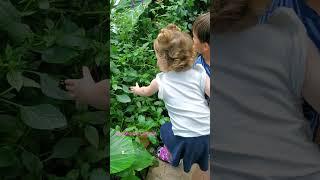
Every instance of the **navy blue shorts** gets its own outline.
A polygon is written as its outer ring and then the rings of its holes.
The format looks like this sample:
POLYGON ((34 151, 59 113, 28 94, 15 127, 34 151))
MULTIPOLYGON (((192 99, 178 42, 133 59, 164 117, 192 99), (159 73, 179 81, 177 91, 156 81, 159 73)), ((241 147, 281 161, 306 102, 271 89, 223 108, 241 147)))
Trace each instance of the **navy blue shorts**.
POLYGON ((184 171, 188 173, 190 171, 191 167, 194 163, 197 163, 202 171, 208 171, 209 151, 209 135, 202 136, 196 137, 183 137, 174 135, 172 129, 172 125, 169 121, 161 126, 160 131, 160 136, 164 144, 170 152, 172 156, 172 160, 171 164, 175 167, 179 165, 181 158, 183 161, 184 171))

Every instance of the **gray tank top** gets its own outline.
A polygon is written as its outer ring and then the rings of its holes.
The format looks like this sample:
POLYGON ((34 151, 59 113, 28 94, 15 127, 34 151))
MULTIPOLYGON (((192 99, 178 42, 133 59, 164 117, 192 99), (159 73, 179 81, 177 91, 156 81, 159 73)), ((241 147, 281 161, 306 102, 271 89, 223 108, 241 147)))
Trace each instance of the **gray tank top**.
POLYGON ((211 84, 212 93, 211 114, 212 119, 210 148, 212 156, 211 168, 212 172, 211 178, 215 180, 320 180, 320 154, 319 147, 311 141, 309 135, 311 131, 302 111, 302 98, 301 91, 303 83, 306 57, 307 37, 304 26, 292 10, 285 8, 279 8, 274 13, 267 24, 259 25, 239 33, 218 34, 211 36, 214 58, 213 65, 214 69, 211 84))

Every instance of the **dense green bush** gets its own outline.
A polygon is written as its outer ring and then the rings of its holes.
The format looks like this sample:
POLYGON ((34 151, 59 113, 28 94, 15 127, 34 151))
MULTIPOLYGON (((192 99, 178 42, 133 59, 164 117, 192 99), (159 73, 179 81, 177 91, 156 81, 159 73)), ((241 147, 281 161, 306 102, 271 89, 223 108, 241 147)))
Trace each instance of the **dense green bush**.
POLYGON ((132 1, 122 1, 115 5, 115 1, 111 1, 111 57, 110 68, 112 76, 111 87, 111 107, 110 111, 111 121, 111 127, 115 130, 111 134, 111 173, 122 177, 135 179, 143 177, 147 167, 153 165, 155 159, 152 155, 160 144, 159 133, 159 129, 162 124, 169 120, 163 102, 157 98, 157 94, 149 98, 136 96, 129 92, 129 87, 135 85, 136 81, 141 85, 148 85, 159 71, 156 65, 156 60, 153 48, 153 41, 158 34, 160 29, 171 23, 177 24, 183 31, 190 32, 192 24, 196 17, 207 9, 207 1, 183 0, 169 0, 157 1, 146 0, 137 2, 133 6, 132 1), (141 138, 129 134, 149 133, 148 140, 152 143, 145 149, 142 145, 141 138), (142 162, 140 155, 142 151, 144 157, 142 162), (119 144, 127 144, 124 146, 116 146, 119 144), (115 132, 121 132, 119 137, 115 132), (123 136, 126 132, 130 136, 123 136), (135 167, 139 164, 139 168, 135 167))
POLYGON ((81 78, 81 66, 85 65, 89 66, 96 81, 108 77, 109 66, 107 62, 109 53, 107 25, 109 8, 106 1, 87 0, 0 0, 0 119, 0 179, 18 179, 33 180, 48 179, 52 180, 61 179, 67 180, 86 179, 107 179, 106 162, 109 151, 108 145, 106 140, 109 136, 109 129, 106 122, 107 113, 74 103, 65 91, 58 87, 59 79, 72 78, 81 78))

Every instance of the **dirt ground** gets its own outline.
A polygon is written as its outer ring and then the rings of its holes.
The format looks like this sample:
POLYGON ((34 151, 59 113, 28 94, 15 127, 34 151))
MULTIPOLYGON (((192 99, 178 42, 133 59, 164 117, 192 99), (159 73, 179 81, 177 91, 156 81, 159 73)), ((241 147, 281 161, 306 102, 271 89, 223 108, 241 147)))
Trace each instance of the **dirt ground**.
POLYGON ((150 167, 146 180, 210 180, 210 174, 209 170, 206 172, 201 171, 198 165, 196 164, 193 165, 191 170, 188 174, 183 171, 183 166, 181 162, 178 167, 174 167, 169 164, 164 162, 160 160, 158 160, 159 162, 159 166, 150 167))

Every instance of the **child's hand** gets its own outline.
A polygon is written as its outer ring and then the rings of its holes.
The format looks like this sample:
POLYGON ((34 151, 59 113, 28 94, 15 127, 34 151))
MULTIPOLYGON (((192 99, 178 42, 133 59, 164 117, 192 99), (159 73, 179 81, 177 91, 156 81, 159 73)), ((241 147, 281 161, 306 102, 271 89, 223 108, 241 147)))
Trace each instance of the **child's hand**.
POLYGON ((90 69, 89 71, 88 67, 83 67, 83 78, 81 79, 69 79, 65 80, 66 88, 71 96, 72 97, 77 101, 81 103, 88 104, 92 98, 92 95, 94 95, 93 90, 95 83, 90 73, 90 69))
POLYGON ((141 89, 138 84, 137 82, 136 85, 137 86, 131 86, 130 89, 131 92, 136 95, 139 95, 139 93, 141 89))

